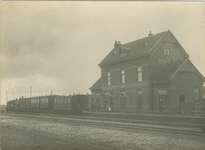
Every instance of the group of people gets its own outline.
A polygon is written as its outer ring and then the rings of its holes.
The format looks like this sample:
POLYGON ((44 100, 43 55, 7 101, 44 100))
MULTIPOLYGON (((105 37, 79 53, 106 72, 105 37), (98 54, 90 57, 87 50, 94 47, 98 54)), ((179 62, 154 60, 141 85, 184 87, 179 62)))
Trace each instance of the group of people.
POLYGON ((102 100, 98 99, 92 99, 90 106, 90 111, 93 112, 103 112, 110 111, 114 111, 114 103, 112 99, 100 99, 102 100))

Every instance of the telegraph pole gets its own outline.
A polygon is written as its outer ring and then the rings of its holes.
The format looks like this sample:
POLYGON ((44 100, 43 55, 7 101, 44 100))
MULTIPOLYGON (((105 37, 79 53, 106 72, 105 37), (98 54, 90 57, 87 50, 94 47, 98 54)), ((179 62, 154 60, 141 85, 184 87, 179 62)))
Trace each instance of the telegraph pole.
POLYGON ((32 86, 30 86, 30 97, 32 97, 32 86))
POLYGON ((8 101, 8 92, 6 90, 6 104, 8 101))

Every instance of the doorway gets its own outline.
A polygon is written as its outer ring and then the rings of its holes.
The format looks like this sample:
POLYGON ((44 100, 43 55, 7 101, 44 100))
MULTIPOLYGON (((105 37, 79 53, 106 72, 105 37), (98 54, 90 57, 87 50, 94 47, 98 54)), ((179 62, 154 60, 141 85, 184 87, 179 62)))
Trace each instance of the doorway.
POLYGON ((125 111, 126 107, 126 99, 123 95, 123 97, 121 97, 121 111, 125 111))
POLYGON ((163 95, 159 95, 159 112, 163 112, 163 95))
POLYGON ((142 89, 138 89, 137 94, 137 112, 142 112, 142 89))
POLYGON ((182 113, 182 106, 181 106, 183 101, 184 103, 185 101, 185 95, 180 95, 179 98, 179 112, 182 113))
POLYGON ((142 112, 142 96, 138 96, 137 101, 137 110, 138 112, 142 112))

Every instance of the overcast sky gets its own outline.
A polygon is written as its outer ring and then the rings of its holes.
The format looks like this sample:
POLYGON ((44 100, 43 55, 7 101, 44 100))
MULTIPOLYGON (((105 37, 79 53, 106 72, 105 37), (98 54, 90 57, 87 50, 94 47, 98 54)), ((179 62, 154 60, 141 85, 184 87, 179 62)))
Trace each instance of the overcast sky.
POLYGON ((67 95, 75 93, 90 93, 89 89, 100 76, 100 69, 98 65, 107 54, 113 49, 115 41, 121 41, 122 44, 142 38, 146 37, 151 29, 153 34, 169 30, 171 31, 189 55, 192 62, 205 77, 205 70, 204 66, 205 62, 204 29, 204 6, 203 2, 111 2, 75 2, 63 1, 59 2, 47 1, 28 2, 24 1, 19 2, 5 1, 1 3, 1 104, 6 104, 6 91, 8 91, 9 99, 18 98, 22 96, 30 97, 30 86, 32 86, 32 96, 49 95, 53 90, 53 94, 58 94, 67 95))

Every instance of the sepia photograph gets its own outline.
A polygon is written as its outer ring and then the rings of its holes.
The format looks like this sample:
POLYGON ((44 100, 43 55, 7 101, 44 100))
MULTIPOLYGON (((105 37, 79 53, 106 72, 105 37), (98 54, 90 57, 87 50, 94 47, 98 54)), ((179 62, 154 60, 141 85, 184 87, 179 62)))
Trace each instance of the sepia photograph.
POLYGON ((0 2, 0 81, 0 118, 0 150, 162 150, 205 150, 205 40, 205 6, 203 1, 63 1, 4 1, 0 2))

